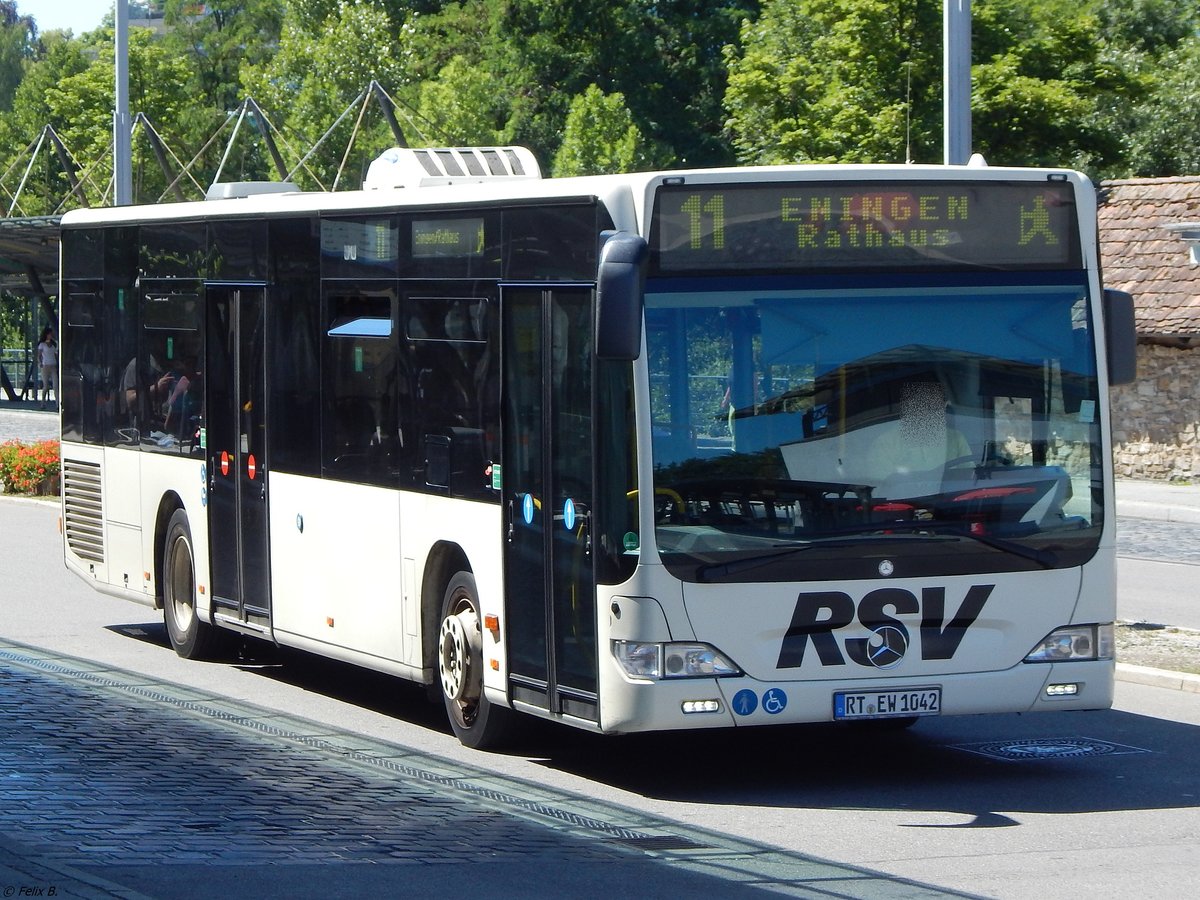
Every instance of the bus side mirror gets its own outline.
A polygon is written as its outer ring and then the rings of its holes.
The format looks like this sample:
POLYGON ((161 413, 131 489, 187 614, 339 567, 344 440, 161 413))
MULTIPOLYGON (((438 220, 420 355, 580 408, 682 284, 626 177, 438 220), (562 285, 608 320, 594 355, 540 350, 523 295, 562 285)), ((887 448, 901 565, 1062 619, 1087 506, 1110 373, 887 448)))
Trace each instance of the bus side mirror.
POLYGON ((602 359, 631 361, 639 357, 641 346, 642 302, 648 246, 642 237, 625 232, 608 232, 608 238, 601 248, 597 282, 595 337, 596 356, 602 359))
POLYGON ((1109 381, 1110 385, 1130 384, 1136 380, 1136 332, 1134 298, 1130 293, 1113 289, 1104 289, 1104 309, 1109 381))

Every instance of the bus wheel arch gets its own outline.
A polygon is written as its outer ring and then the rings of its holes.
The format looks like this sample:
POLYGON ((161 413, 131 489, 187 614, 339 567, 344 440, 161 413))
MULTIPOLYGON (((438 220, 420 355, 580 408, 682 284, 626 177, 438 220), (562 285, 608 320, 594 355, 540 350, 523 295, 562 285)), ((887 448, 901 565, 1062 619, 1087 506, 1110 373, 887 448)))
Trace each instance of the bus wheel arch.
POLYGON ((176 492, 170 491, 161 498, 155 520, 153 570, 155 590, 155 608, 162 609, 164 605, 164 573, 163 568, 168 529, 172 518, 177 511, 186 510, 183 501, 176 492))
POLYGON ((188 516, 181 504, 173 510, 168 518, 161 547, 161 595, 164 613, 164 621, 170 642, 179 656, 188 659, 203 659, 209 656, 215 644, 214 626, 202 620, 196 607, 196 586, 195 557, 188 516))
POLYGON ((428 555, 421 581, 421 622, 422 666, 427 675, 426 687, 430 702, 439 702, 442 695, 438 671, 438 638, 445 592, 452 577, 459 572, 473 572, 468 559, 460 546, 454 543, 442 541, 433 546, 428 555))
POLYGON ((475 749, 489 749, 504 745, 511 732, 515 713, 509 708, 497 705, 488 700, 483 687, 482 620, 474 575, 468 571, 459 571, 452 576, 446 586, 441 606, 440 622, 437 634, 438 680, 451 728, 462 744, 475 749))

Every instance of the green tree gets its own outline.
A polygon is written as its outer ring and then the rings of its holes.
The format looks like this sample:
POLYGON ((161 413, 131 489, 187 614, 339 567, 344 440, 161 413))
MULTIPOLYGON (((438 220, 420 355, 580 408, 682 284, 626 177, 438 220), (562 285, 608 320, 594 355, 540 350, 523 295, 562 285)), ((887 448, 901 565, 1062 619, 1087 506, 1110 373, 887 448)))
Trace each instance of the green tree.
POLYGON ((1063 0, 1039 3, 1022 0, 987 0, 976 8, 972 103, 974 146, 993 164, 1068 165, 1096 172, 1119 166, 1123 151, 1120 137, 1105 125, 1104 108, 1121 98, 1137 99, 1145 87, 1101 40, 1101 22, 1094 8, 1069 4, 1063 0))
MULTIPOLYGON (((91 204, 97 204, 113 170, 110 149, 114 95, 114 52, 111 32, 102 29, 92 34, 94 57, 81 69, 66 71, 52 84, 48 85, 43 96, 47 121, 54 125, 65 144, 83 161, 105 161, 97 164, 87 185, 91 204)), ((146 29, 131 29, 129 37, 129 99, 131 111, 140 111, 157 123, 186 123, 193 109, 189 86, 190 74, 183 59, 171 53, 146 29)), ((165 188, 165 179, 145 147, 139 144, 134 147, 135 201, 154 202, 165 188)), ((63 52, 66 60, 76 60, 69 43, 63 52)))
MULTIPOLYGON (((292 3, 285 16, 278 53, 264 63, 244 65, 241 74, 242 87, 271 114, 276 125, 286 129, 293 143, 307 148, 322 137, 368 84, 374 79, 393 95, 403 89, 415 93, 408 70, 404 36, 411 27, 406 17, 396 21, 383 0, 343 0, 337 3, 310 0, 292 3)), ((309 163, 324 186, 330 186, 343 164, 343 155, 357 124, 352 114, 332 133, 309 163)), ((348 164, 358 181, 380 149, 395 143, 383 123, 377 119, 369 130, 354 141, 356 151, 348 164)), ((296 180, 308 187, 317 187, 302 171, 296 180)))
POLYGON ((1164 176, 1200 173, 1200 38, 1191 37, 1158 58, 1154 91, 1139 105, 1133 115, 1126 117, 1129 149, 1126 171, 1118 174, 1149 176, 1164 176))
POLYGON ((163 45, 187 59, 199 100, 216 110, 234 109, 241 99, 240 73, 243 65, 263 65, 278 51, 284 13, 282 0, 220 0, 203 4, 204 15, 196 15, 197 4, 192 0, 166 0, 164 21, 170 29, 163 39, 163 45))
MULTIPOLYGON (((740 18, 757 10, 757 0, 664 0, 652 4, 641 0, 514 0, 505 3, 464 0, 413 16, 403 44, 413 76, 423 81, 447 81, 443 69, 456 56, 464 62, 450 72, 459 76, 467 71, 488 84, 491 93, 479 92, 456 102, 455 118, 486 123, 510 142, 527 145, 543 160, 553 159, 561 141, 571 102, 593 83, 606 93, 623 93, 633 122, 643 134, 643 150, 658 166, 678 162, 696 165, 720 164, 732 158, 720 124, 725 70, 720 48, 736 37, 740 18), (473 114, 465 111, 471 102, 480 106, 473 114)), ((422 101, 424 117, 440 122, 437 112, 422 101)))
POLYGON ((622 93, 606 94, 593 84, 582 94, 573 99, 567 116, 562 143, 554 159, 553 173, 556 177, 601 174, 630 171, 638 168, 641 161, 640 147, 642 140, 640 131, 633 120, 622 93))
POLYGON ((758 19, 743 23, 740 47, 727 48, 728 86, 725 96, 726 123, 739 159, 744 163, 819 162, 900 162, 910 155, 925 162, 936 158, 940 133, 940 3, 929 0, 767 0, 758 19))
MULTIPOLYGON (((60 31, 43 36, 42 56, 30 65, 14 96, 11 110, 0 115, 0 147, 6 148, 0 172, 8 169, 12 174, 4 183, 3 205, 8 208, 29 159, 21 155, 38 137, 48 123, 60 132, 69 125, 74 113, 68 109, 65 115, 55 115, 49 103, 49 95, 65 80, 86 70, 90 63, 85 45, 60 31)), ((43 160, 30 171, 30 178, 21 196, 20 206, 13 214, 40 214, 54 211, 70 186, 57 162, 51 162, 49 155, 43 153, 43 160)))
POLYGON ((16 0, 0 0, 0 112, 11 109, 16 91, 33 56, 37 44, 38 32, 36 23, 31 17, 19 15, 16 0))
POLYGON ((497 90, 491 73, 461 56, 454 56, 435 77, 420 84, 417 129, 420 135, 435 142, 461 146, 483 146, 507 143, 505 129, 509 106, 497 90))

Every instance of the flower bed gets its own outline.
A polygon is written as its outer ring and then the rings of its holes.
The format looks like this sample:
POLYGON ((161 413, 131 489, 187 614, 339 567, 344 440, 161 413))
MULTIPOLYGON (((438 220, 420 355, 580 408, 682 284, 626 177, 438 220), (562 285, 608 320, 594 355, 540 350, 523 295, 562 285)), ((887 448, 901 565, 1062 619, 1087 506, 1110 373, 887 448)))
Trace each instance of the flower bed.
POLYGON ((48 495, 59 493, 60 456, 59 441, 47 440, 31 444, 11 440, 0 445, 0 489, 7 493, 48 495))

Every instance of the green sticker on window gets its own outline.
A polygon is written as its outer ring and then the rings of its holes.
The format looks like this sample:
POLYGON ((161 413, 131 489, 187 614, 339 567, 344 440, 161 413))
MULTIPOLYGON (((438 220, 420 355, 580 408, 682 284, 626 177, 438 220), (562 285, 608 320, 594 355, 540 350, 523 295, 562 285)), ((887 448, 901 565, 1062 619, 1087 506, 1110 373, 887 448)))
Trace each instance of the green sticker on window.
POLYGON ((364 368, 363 357, 363 351, 361 347, 354 347, 354 371, 357 373, 362 373, 364 368))
POLYGON ((492 489, 498 491, 502 489, 502 468, 500 464, 493 463, 491 467, 492 483, 492 489))
POLYGON ((168 337, 166 344, 166 356, 169 361, 174 359, 174 337, 168 337))

